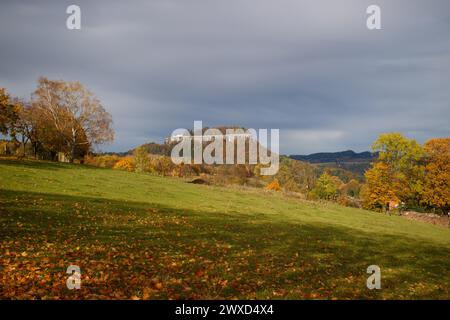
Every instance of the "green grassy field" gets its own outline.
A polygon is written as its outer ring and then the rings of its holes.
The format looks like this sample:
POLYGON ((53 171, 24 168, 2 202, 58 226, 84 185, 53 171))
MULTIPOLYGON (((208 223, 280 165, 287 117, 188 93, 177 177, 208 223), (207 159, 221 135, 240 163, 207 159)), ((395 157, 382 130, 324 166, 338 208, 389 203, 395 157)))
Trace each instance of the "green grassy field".
POLYGON ((259 190, 215 187, 189 184, 181 180, 78 165, 44 162, 0 160, 0 224, 0 298, 78 299, 82 298, 185 299, 255 298, 260 299, 392 299, 426 299, 431 298, 450 299, 450 229, 362 210, 342 207, 333 204, 308 202, 259 190), (66 269, 71 263, 80 266, 82 277, 81 290, 66 289, 66 269), (379 291, 366 288, 367 267, 374 264, 381 267, 382 287, 379 291))

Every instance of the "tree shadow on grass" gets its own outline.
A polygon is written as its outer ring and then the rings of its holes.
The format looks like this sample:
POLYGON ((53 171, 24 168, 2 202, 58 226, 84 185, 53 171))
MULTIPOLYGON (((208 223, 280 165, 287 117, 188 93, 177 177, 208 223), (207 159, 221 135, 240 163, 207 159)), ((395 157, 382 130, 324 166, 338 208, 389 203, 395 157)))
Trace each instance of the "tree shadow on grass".
POLYGON ((94 260, 109 259, 110 250, 95 252, 91 249, 94 242, 110 249, 117 247, 127 251, 122 254, 140 257, 147 249, 159 261, 169 261, 183 267, 173 270, 169 267, 170 263, 154 264, 130 270, 118 260, 116 267, 126 274, 143 272, 140 268, 151 268, 152 272, 169 278, 182 275, 197 286, 197 294, 187 298, 241 297, 246 298, 329 298, 334 296, 342 298, 449 298, 450 274, 450 249, 448 245, 412 236, 400 235, 374 234, 346 227, 321 223, 281 222, 261 213, 222 214, 214 212, 175 208, 153 203, 117 201, 91 197, 2 190, 0 196, 1 242, 7 243, 16 241, 20 243, 14 250, 20 252, 36 245, 40 240, 56 243, 63 257, 77 258, 82 256, 94 260), (382 269, 382 290, 371 291, 366 288, 367 266, 376 264, 382 269), (213 293, 208 285, 200 281, 197 271, 205 267, 211 279, 220 278, 234 284, 213 293), (73 247, 89 248, 81 253, 74 252, 73 247))
POLYGON ((1 165, 17 167, 27 168, 39 170, 56 170, 73 169, 75 165, 77 168, 87 169, 107 169, 88 165, 76 164, 60 162, 53 161, 31 160, 7 159, 0 159, 0 163, 1 165))

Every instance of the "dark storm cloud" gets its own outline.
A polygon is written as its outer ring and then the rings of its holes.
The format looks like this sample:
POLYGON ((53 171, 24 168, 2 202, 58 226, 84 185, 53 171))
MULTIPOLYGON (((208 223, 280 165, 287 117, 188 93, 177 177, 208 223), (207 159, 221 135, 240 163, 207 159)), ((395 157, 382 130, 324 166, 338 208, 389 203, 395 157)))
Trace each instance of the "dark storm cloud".
POLYGON ((446 1, 372 1, 228 0, 157 0, 153 1, 76 1, 82 11, 82 30, 70 31, 65 28, 66 8, 72 1, 2 1, 0 5, 0 86, 5 86, 15 95, 29 97, 40 74, 54 79, 79 80, 94 92, 113 115, 117 141, 108 150, 126 150, 146 141, 161 140, 177 127, 191 128, 194 120, 203 120, 205 125, 240 125, 256 128, 280 128, 282 153, 303 153, 348 149, 365 150, 378 134, 389 131, 400 131, 421 141, 434 136, 448 136, 450 132, 450 3, 446 1), (378 4, 382 10, 382 30, 368 31, 365 25, 368 4, 378 4))

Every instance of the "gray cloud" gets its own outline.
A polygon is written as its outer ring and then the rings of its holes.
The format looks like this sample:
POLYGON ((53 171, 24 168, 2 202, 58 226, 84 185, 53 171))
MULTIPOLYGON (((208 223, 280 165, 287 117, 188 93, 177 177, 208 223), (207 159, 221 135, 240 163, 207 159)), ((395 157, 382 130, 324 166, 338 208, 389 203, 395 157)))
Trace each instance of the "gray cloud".
POLYGON ((203 120, 205 125, 240 125, 256 128, 280 128, 282 153, 304 153, 347 149, 366 150, 379 133, 391 131, 400 131, 422 142, 432 136, 449 136, 450 100, 450 3, 446 0, 423 1, 351 0, 336 1, 264 0, 156 0, 152 1, 76 1, 82 10, 82 31, 70 31, 65 28, 65 9, 73 1, 2 1, 0 5, 0 86, 5 86, 15 95, 29 97, 40 75, 63 80, 79 80, 94 92, 113 115, 117 138, 114 144, 103 149, 126 150, 146 141, 161 140, 177 127, 191 128, 194 120, 203 120), (382 30, 370 31, 365 27, 367 5, 377 3, 382 9, 382 30))

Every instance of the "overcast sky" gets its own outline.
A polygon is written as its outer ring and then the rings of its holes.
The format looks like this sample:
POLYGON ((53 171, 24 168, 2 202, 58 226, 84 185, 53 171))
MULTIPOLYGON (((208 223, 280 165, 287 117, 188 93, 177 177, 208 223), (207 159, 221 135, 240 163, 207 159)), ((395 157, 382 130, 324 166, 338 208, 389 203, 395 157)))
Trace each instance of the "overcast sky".
POLYGON ((154 141, 160 142, 176 128, 192 128, 194 120, 202 120, 205 126, 236 125, 254 128, 279 128, 281 152, 287 154, 304 154, 323 151, 337 151, 349 149, 364 151, 381 132, 399 131, 422 142, 431 137, 450 136, 450 1, 376 0, 171 0, 134 1, 0 1, 0 87, 6 87, 12 95, 29 98, 39 76, 70 81, 78 80, 96 94, 113 117, 116 140, 102 150, 125 151, 145 142, 154 141), (74 3, 81 7, 81 30, 67 30, 66 25, 66 7, 74 3), (368 30, 366 26, 366 8, 371 4, 380 5, 382 30, 368 30))

